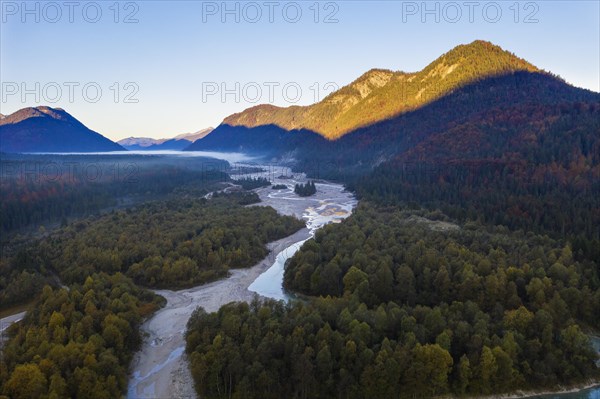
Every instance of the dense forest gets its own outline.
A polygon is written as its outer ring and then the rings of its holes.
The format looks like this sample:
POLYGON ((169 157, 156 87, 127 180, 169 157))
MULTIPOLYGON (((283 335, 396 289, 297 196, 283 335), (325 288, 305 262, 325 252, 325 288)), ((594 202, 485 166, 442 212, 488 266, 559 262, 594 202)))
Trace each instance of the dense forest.
POLYGON ((103 273, 89 275, 82 283, 72 284, 67 288, 53 289, 49 286, 45 286, 36 306, 29 311, 24 321, 10 327, 10 340, 4 344, 0 361, 0 393, 14 399, 57 398, 86 398, 109 399, 121 397, 128 384, 128 365, 142 338, 138 329, 143 318, 162 305, 163 299, 146 290, 139 288, 128 278, 120 273, 110 275, 103 273))
POLYGON ((145 204, 134 211, 119 211, 88 223, 84 221, 78 222, 45 240, 38 248, 42 258, 47 259, 52 268, 60 270, 62 278, 67 282, 80 280, 84 276, 101 270, 109 273, 122 272, 139 284, 150 287, 179 288, 197 285, 226 276, 229 269, 251 266, 267 255, 266 243, 282 238, 303 227, 301 222, 289 216, 281 216, 271 207, 244 207, 236 203, 237 194, 205 200, 175 200, 145 204))
POLYGON ((558 330, 559 337, 554 342, 551 336, 554 320, 544 311, 533 313, 522 307, 507 313, 500 325, 490 324, 488 315, 471 302, 447 304, 433 308, 418 306, 413 308, 389 302, 370 309, 352 297, 333 299, 328 297, 313 300, 307 303, 296 301, 285 305, 281 302, 232 303, 211 314, 198 309, 188 323, 187 345, 193 376, 200 395, 206 398, 277 398, 286 397, 309 398, 399 398, 432 397, 448 393, 478 395, 510 391, 518 387, 538 386, 540 380, 550 385, 558 378, 551 372, 561 369, 560 378, 577 381, 594 373, 590 367, 594 354, 588 344, 588 339, 575 324, 558 330), (543 341, 536 329, 545 331, 543 341), (533 375, 534 381, 526 379, 533 375))
POLYGON ((42 267, 27 256, 27 251, 23 250, 13 257, 7 256, 3 254, 0 258, 0 311, 14 305, 26 303, 35 298, 46 284, 56 284, 51 272, 42 267))
POLYGON ((373 208, 371 204, 365 202, 344 224, 325 226, 292 258, 286 268, 284 282, 287 287, 306 294, 336 297, 355 293, 362 302, 371 307, 391 300, 410 305, 434 306, 441 303, 473 302, 485 312, 502 315, 504 311, 524 306, 536 312, 554 301, 570 311, 567 315, 550 311, 561 323, 576 320, 591 328, 600 329, 600 277, 596 265, 589 260, 577 261, 569 244, 564 244, 548 237, 520 231, 513 232, 501 226, 485 227, 475 222, 468 222, 463 227, 444 221, 441 212, 428 213, 406 210, 373 208))
POLYGON ((513 230, 531 231, 569 240, 578 259, 590 259, 600 266, 600 181, 592 171, 581 173, 575 178, 572 171, 555 166, 526 169, 525 165, 481 161, 475 162, 437 164, 416 163, 397 168, 382 166, 369 176, 362 178, 356 186, 360 197, 388 206, 415 207, 424 206, 431 210, 440 209, 444 213, 459 221, 477 220, 488 225, 501 225, 513 230))
MULTIPOLYGON (((153 199, 203 196, 210 190, 217 189, 230 178, 224 171, 229 167, 226 162, 207 158, 197 158, 181 161, 153 156, 70 156, 5 154, 0 164, 3 176, 0 186, 0 228, 2 232, 0 266, 0 308, 31 301, 46 283, 56 285, 56 270, 47 259, 43 261, 32 250, 30 242, 46 235, 60 226, 65 227, 69 220, 81 219, 114 209, 122 208, 153 199)), ((247 198, 244 203, 241 198, 236 199, 240 204, 254 202, 257 198, 247 198)))
POLYGON ((294 193, 302 197, 313 196, 316 192, 316 187, 314 182, 313 181, 309 181, 305 184, 299 183, 294 185, 294 193))
POLYGON ((178 199, 147 203, 136 208, 111 212, 103 216, 80 220, 58 230, 36 244, 19 250, 12 257, 4 258, 0 264, 3 272, 0 282, 0 297, 4 306, 22 301, 38 291, 44 281, 44 277, 55 272, 67 284, 83 281, 85 277, 94 273, 105 272, 109 274, 124 273, 138 284, 149 287, 179 288, 197 285, 226 276, 229 269, 251 266, 267 255, 266 243, 276 240, 291 234, 303 226, 302 222, 292 217, 278 215, 271 207, 248 207, 242 206, 259 200, 257 194, 237 194, 214 196, 212 200, 200 199, 178 199))
POLYGON ((341 397, 358 398, 381 397, 428 397, 446 393, 478 395, 575 383, 599 376, 594 364, 596 357, 582 329, 599 328, 600 296, 598 271, 590 261, 575 261, 571 248, 546 236, 510 231, 503 227, 488 227, 472 222, 461 227, 448 222, 442 213, 376 208, 365 202, 345 223, 327 226, 316 233, 286 265, 285 283, 288 288, 320 298, 285 305, 273 302, 231 305, 210 316, 200 309, 190 321, 187 346, 197 387, 205 397, 341 397))

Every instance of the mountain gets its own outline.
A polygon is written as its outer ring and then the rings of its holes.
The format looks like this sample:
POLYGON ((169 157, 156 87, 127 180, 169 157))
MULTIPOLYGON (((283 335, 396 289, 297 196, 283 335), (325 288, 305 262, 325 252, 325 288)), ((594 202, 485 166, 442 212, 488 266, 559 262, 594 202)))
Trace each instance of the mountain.
POLYGON ((188 140, 184 139, 162 139, 157 141, 157 142, 146 146, 140 145, 135 145, 125 146, 127 149, 132 150, 156 151, 161 150, 181 150, 189 146, 192 142, 188 140))
POLYGON ((0 121, 0 151, 12 153, 19 152, 90 152, 121 151, 125 150, 122 146, 91 130, 61 108, 53 108, 45 106, 21 109, 10 115, 3 117, 0 121))
MULTIPOLYGON (((503 157, 505 153, 519 154, 524 159, 537 151, 547 151, 544 132, 561 127, 561 115, 587 109, 593 115, 600 102, 600 94, 573 87, 553 76, 540 73, 519 72, 512 74, 488 78, 465 86, 421 108, 358 129, 332 141, 310 130, 286 130, 274 125, 268 125, 251 128, 222 124, 209 136, 192 144, 188 150, 215 150, 227 152, 244 152, 277 158, 290 153, 295 160, 297 169, 311 173, 316 177, 340 178, 363 173, 382 163, 399 159, 406 162, 470 159, 503 157)), ((600 136, 586 118, 569 120, 569 130, 584 129, 595 133, 596 142, 600 144, 600 136)), ((579 146, 584 144, 566 141, 564 145, 579 146)), ((563 151, 571 150, 567 146, 563 151)))
POLYGON ((213 127, 209 127, 193 133, 184 133, 174 137, 174 139, 184 139, 193 142, 197 140, 205 137, 213 131, 214 129, 213 127))
POLYGON ((198 139, 203 138, 213 131, 212 126, 193 133, 184 133, 171 138, 156 139, 141 137, 130 137, 117 142, 128 150, 142 150, 146 151, 167 150, 182 150, 198 139))
POLYGON ((313 146, 324 149, 330 142, 321 136, 309 130, 294 130, 288 131, 274 124, 251 128, 243 126, 232 126, 225 124, 220 124, 211 134, 204 138, 196 141, 184 149, 184 151, 206 151, 239 152, 250 154, 277 157, 283 153, 313 146))
MULTIPOLYGON (((531 139, 527 132, 544 132, 557 124, 561 110, 577 108, 579 104, 599 104, 600 94, 570 86, 560 79, 544 73, 517 72, 509 74, 487 78, 465 86, 421 108, 356 130, 322 148, 305 149, 301 155, 307 164, 314 164, 315 160, 343 165, 348 173, 353 169, 368 168, 399 157, 407 161, 431 161, 441 159, 494 158, 503 156, 508 152, 518 152, 524 157, 531 139), (500 121, 504 122, 504 127, 499 129, 500 121), (427 142, 427 149, 421 149, 427 142)), ((540 149, 547 145, 543 136, 538 136, 540 149)), ((574 130, 579 123, 576 119, 572 121, 574 130)), ((578 142, 571 142, 571 146, 578 146, 578 142)))
MULTIPOLYGON (((417 107, 415 101, 403 112, 354 129, 335 139, 327 138, 321 132, 309 129, 286 129, 275 123, 255 126, 262 117, 252 121, 245 119, 249 127, 237 124, 243 117, 249 117, 257 107, 229 117, 209 136, 192 144, 188 150, 242 151, 276 157, 295 158, 297 169, 306 171, 317 177, 340 178, 362 174, 383 163, 399 160, 403 162, 472 159, 500 159, 510 152, 520 159, 528 159, 537 151, 547 151, 548 144, 543 133, 552 129, 560 129, 561 115, 576 109, 588 109, 593 114, 600 99, 600 94, 571 86, 557 77, 533 67, 528 63, 489 43, 477 41, 469 45, 459 46, 438 59, 423 71, 413 75, 425 80, 432 76, 470 76, 470 82, 460 85, 452 84, 437 92, 444 94, 417 107), (459 64, 453 68, 445 67, 459 64)), ((382 108, 393 108, 383 98, 396 107, 403 104, 402 97, 394 97, 390 89, 386 97, 377 89, 364 99, 374 96, 383 102, 372 105, 363 104, 362 114, 380 114, 382 108)), ((587 119, 570 118, 568 130, 593 130, 593 125, 587 119)), ((351 89, 344 88, 327 98, 337 97, 351 89)), ((577 147, 583 144, 566 140, 565 145, 577 147)), ((449 82, 440 77, 438 88, 449 82)), ((269 106, 260 106, 263 110, 276 108, 269 106)), ((595 134, 596 142, 600 141, 597 130, 595 134)), ((322 125, 328 123, 326 118, 321 120, 322 125)))
POLYGON ((126 148, 131 146, 144 147, 148 147, 154 145, 160 144, 165 140, 142 137, 131 137, 120 140, 116 142, 126 148))
POLYGON ((232 126, 253 127, 272 124, 287 130, 302 129, 311 130, 329 139, 335 139, 360 127, 416 109, 441 97, 464 85, 489 77, 520 71, 541 72, 538 68, 493 44, 483 41, 476 41, 467 45, 460 45, 438 58, 421 71, 413 73, 397 72, 380 69, 373 69, 367 72, 350 84, 331 94, 320 102, 309 106, 294 106, 283 108, 270 105, 259 105, 225 118, 223 123, 232 126))

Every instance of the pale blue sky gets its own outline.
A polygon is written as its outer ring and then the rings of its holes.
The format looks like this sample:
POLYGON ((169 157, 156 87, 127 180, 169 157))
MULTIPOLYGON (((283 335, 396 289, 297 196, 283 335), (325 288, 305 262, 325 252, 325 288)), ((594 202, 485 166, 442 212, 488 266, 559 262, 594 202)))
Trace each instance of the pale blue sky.
POLYGON ((1 113, 8 114, 27 106, 47 105, 64 108, 89 127, 112 139, 134 136, 165 137, 217 125, 228 115, 259 103, 270 102, 277 105, 292 105, 299 87, 302 95, 295 104, 307 104, 325 96, 331 87, 345 85, 373 67, 410 71, 420 70, 440 55, 457 45, 478 39, 489 40, 542 68, 558 74, 574 85, 600 91, 600 7, 598 1, 479 1, 470 9, 466 2, 427 2, 426 7, 434 13, 423 15, 423 2, 384 1, 208 2, 189 1, 119 1, 80 2, 70 9, 62 2, 27 2, 27 10, 23 9, 21 1, 1 1, 2 23, 0 34, 0 79, 2 83, 1 113), (97 102, 93 102, 97 86, 103 91, 97 102), (34 93, 22 97, 23 85, 34 93), (136 103, 125 102, 126 94, 131 94, 136 103), (222 99, 222 88, 232 91, 222 99), (225 14, 223 4, 234 13, 225 14), (134 23, 123 23, 127 16, 134 23), (82 90, 87 83, 87 98, 82 90), (69 98, 69 84, 74 96, 69 98), (241 97, 236 102, 234 91, 241 97), (303 15, 296 18, 298 8, 303 15))

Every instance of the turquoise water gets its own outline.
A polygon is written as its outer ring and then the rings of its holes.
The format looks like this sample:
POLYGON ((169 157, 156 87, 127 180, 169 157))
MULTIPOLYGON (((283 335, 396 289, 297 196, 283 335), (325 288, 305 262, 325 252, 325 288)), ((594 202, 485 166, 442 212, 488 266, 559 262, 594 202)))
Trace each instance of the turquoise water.
MULTIPOLYGON (((342 185, 322 182, 316 183, 317 193, 310 197, 299 197, 293 193, 293 185, 298 181, 291 179, 281 179, 271 176, 270 180, 275 184, 285 184, 288 188, 284 190, 266 190, 266 198, 263 190, 263 202, 284 213, 290 213, 290 209, 294 209, 301 214, 312 237, 317 230, 327 224, 340 222, 351 214, 357 202, 351 193, 346 192, 342 185), (290 202, 295 203, 295 208, 289 208, 290 202)), ((286 261, 293 256, 307 239, 305 239, 289 246, 276 255, 275 260, 270 268, 256 278, 248 288, 251 291, 265 297, 286 301, 290 299, 290 294, 283 289, 283 280, 286 261)))
POLYGON ((553 394, 543 395, 539 395, 530 398, 535 399, 600 399, 600 387, 597 387, 581 391, 574 393, 553 394))
MULTIPOLYGON (((600 337, 596 336, 590 336, 590 338, 592 345, 599 355, 600 357, 600 337)), ((596 363, 599 368, 600 366, 600 358, 596 363)))

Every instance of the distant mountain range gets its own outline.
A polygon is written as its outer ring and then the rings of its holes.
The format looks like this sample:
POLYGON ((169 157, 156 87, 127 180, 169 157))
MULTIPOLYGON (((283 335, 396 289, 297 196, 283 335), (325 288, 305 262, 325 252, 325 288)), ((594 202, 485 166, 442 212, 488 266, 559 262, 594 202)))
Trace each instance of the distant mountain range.
MULTIPOLYGON (((570 159, 566 154, 600 152, 600 131, 596 117, 600 112, 600 94, 571 86, 559 78, 488 42, 476 41, 466 45, 460 45, 441 56, 419 72, 411 73, 374 69, 314 105, 282 108, 269 105, 260 105, 227 117, 215 130, 211 128, 167 139, 129 138, 115 143, 86 127, 62 109, 45 107, 25 108, 0 119, 0 150, 7 152, 78 152, 130 150, 197 150, 242 152, 282 159, 294 159, 298 168, 306 170, 317 168, 320 176, 363 173, 380 164, 406 162, 500 159, 527 160, 551 148, 545 132, 584 132, 586 138, 578 141, 560 140, 563 145, 572 146, 550 158, 558 161, 570 159)), ((595 158, 587 161, 596 166, 595 158)))
POLYGON ((159 139, 130 137, 116 143, 89 129, 63 109, 44 106, 21 109, 10 115, 0 115, 0 151, 9 153, 30 152, 95 152, 137 150, 182 150, 195 141, 208 135, 214 128, 207 128, 197 132, 180 134, 172 138, 159 139))
POLYGON ((203 129, 194 133, 186 133, 178 135, 172 138, 155 139, 140 137, 131 137, 117 141, 119 144, 129 150, 143 150, 147 151, 164 150, 182 150, 195 141, 204 137, 214 130, 214 128, 210 127, 209 128, 203 129))
POLYGON ((123 147, 98 133, 89 129, 61 108, 52 108, 45 106, 21 109, 10 115, 0 117, 0 152, 93 152, 116 151, 124 151, 123 147))

